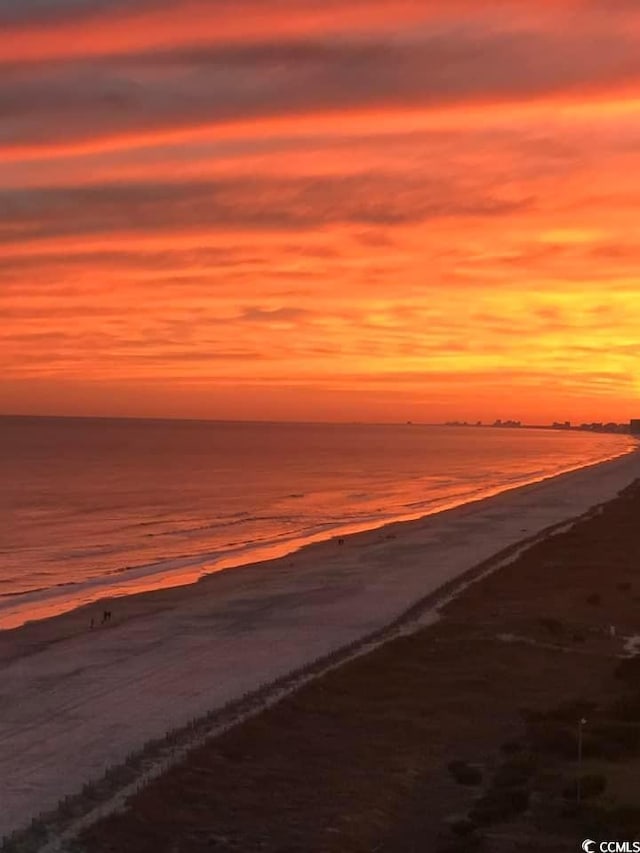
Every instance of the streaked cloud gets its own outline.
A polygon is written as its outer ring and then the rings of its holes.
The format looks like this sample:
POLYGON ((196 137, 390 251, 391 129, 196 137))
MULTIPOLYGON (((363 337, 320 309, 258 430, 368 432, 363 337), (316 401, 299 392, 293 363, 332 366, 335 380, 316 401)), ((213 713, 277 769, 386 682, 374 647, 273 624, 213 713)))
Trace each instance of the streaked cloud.
POLYGON ((5 67, 0 85, 0 112, 5 126, 0 145, 10 150, 36 146, 51 147, 121 138, 124 147, 132 136, 179 130, 190 131, 241 122, 296 116, 380 109, 426 108, 558 96, 573 97, 631 87, 640 94, 640 54, 637 34, 618 26, 565 33, 513 30, 471 30, 458 26, 385 40, 266 41, 248 44, 201 46, 39 66, 13 64, 5 67))
POLYGON ((640 9, 634 0, 486 0, 323 0, 207 0, 0 0, 0 346, 4 360, 0 388, 5 410, 161 415, 373 419, 491 418, 507 386, 523 419, 629 417, 638 405, 640 150, 640 9))
POLYGON ((116 185, 0 192, 0 243, 22 242, 43 237, 95 235, 101 233, 119 233, 191 230, 196 228, 251 229, 293 229, 319 227, 340 223, 393 226, 451 216, 489 216, 504 215, 528 205, 531 200, 493 197, 440 182, 411 180, 395 175, 366 175, 353 177, 312 178, 293 180, 243 180, 191 183, 116 185))

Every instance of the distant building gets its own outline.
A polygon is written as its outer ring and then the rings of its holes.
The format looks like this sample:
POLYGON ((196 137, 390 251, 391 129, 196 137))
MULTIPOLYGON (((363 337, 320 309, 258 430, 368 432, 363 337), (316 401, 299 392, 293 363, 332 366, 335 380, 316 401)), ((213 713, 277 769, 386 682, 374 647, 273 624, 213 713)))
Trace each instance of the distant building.
MULTIPOLYGON (((609 422, 605 423, 601 422, 594 422, 592 423, 584 423, 579 426, 579 430, 585 430, 597 432, 618 433, 628 433, 632 430, 628 424, 621 424, 614 422, 609 422)), ((638 430, 640 433, 640 426, 638 430)))
POLYGON ((630 419, 630 432, 633 434, 640 434, 640 419, 630 419))
POLYGON ((497 419, 492 425, 493 427, 504 428, 517 428, 521 427, 521 422, 514 420, 505 420, 497 419))

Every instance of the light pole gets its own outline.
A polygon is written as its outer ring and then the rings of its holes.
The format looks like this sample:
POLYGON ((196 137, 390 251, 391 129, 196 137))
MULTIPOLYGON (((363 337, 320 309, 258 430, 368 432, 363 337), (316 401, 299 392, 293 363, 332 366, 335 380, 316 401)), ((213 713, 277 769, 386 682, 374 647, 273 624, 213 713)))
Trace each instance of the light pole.
POLYGON ((577 758, 577 770, 576 793, 576 802, 579 807, 581 800, 581 786, 582 764, 583 731, 583 727, 588 721, 584 718, 580 718, 578 722, 577 758))

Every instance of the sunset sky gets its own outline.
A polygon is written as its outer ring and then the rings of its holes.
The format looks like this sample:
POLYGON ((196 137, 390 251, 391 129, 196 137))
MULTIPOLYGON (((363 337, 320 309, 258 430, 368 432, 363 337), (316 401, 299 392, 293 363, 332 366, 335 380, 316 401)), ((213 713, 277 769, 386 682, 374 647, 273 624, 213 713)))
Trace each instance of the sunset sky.
POLYGON ((0 380, 0 412, 310 420, 417 420, 520 418, 527 422, 640 418, 640 1, 631 0, 106 0, 0 0, 0 380))

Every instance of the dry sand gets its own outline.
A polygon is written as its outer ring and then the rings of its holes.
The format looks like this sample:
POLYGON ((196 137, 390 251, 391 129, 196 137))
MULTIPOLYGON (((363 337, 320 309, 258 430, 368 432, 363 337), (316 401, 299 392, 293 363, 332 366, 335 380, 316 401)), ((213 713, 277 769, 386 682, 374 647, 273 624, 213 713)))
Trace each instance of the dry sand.
POLYGON ((502 549, 610 499, 640 475, 640 454, 636 453, 420 520, 347 537, 342 546, 335 540, 308 547, 290 557, 215 574, 195 585, 119 599, 0 634, 0 836, 11 832, 93 779, 147 741, 255 688, 386 625, 421 598, 502 549), (89 619, 106 607, 113 611, 112 624, 89 631, 89 619))

